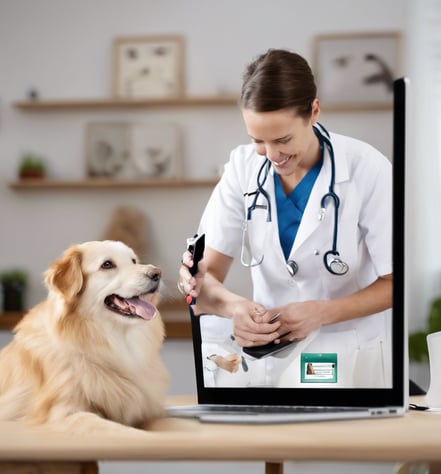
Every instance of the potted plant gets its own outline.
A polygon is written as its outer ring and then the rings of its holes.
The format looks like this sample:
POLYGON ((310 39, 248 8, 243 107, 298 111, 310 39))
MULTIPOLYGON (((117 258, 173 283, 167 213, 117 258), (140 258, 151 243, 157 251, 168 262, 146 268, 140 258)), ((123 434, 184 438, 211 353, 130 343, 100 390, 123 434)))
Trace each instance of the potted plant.
POLYGON ((3 300, 3 311, 23 311, 25 306, 24 303, 24 293, 27 286, 27 275, 23 270, 17 269, 11 269, 0 274, 0 283, 2 288, 3 300))
POLYGON ((409 359, 414 362, 424 362, 429 360, 427 342, 427 335, 436 332, 441 331, 441 296, 432 301, 431 307, 428 316, 426 329, 409 334, 409 359))
POLYGON ((45 178, 45 166, 43 161, 41 157, 37 155, 30 153, 26 153, 22 158, 19 167, 19 175, 20 179, 33 178, 45 178))

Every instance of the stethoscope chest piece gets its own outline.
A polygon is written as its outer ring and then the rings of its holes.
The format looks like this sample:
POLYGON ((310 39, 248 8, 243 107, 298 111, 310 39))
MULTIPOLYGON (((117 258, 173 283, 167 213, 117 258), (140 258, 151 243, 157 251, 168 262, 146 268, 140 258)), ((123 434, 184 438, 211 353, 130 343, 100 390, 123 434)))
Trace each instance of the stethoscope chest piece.
POLYGON ((294 277, 298 271, 298 264, 293 260, 288 260, 286 264, 287 270, 291 277, 294 277))
POLYGON ((339 258, 338 253, 334 253, 331 251, 325 253, 324 260, 324 264, 329 272, 335 275, 344 275, 348 272, 349 268, 348 264, 344 262, 339 258))

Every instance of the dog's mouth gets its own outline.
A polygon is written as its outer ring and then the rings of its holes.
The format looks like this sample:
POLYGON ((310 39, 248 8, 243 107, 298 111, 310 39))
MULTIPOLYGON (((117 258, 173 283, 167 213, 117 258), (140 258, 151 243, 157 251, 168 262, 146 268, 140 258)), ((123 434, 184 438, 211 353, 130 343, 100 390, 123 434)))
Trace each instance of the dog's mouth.
POLYGON ((149 302, 142 299, 142 295, 129 298, 124 298, 113 293, 105 298, 104 302, 109 309, 123 316, 128 317, 135 318, 137 317, 146 320, 151 320, 155 316, 157 309, 154 305, 149 302))

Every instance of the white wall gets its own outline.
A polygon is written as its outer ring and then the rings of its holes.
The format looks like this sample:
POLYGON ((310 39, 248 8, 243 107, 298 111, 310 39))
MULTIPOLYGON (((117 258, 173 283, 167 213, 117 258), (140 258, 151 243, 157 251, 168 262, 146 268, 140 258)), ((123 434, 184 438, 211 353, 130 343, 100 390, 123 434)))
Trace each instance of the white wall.
MULTIPOLYGON (((411 73, 419 68, 413 59, 417 56, 415 35, 422 27, 415 29, 413 14, 406 14, 407 0, 318 0, 311 2, 296 0, 225 0, 221 3, 209 0, 0 0, 0 270, 12 266, 27 267, 31 277, 28 305, 32 305, 44 297, 41 275, 49 262, 71 243, 100 237, 114 208, 122 204, 131 204, 141 209, 148 223, 149 259, 163 268, 166 280, 172 288, 185 238, 194 231, 210 189, 173 190, 39 191, 16 192, 7 187, 7 182, 14 179, 20 153, 28 149, 46 155, 51 177, 59 178, 81 178, 83 171, 83 135, 85 122, 90 120, 134 118, 144 121, 153 119, 148 111, 93 111, 26 113, 12 108, 11 102, 24 99, 30 87, 37 88, 42 99, 105 98, 111 94, 111 44, 115 37, 142 34, 179 33, 186 38, 186 82, 188 95, 215 94, 222 91, 238 93, 243 66, 254 56, 270 47, 290 47, 312 60, 312 41, 315 34, 341 32, 400 30, 404 33, 404 72, 414 80, 421 95, 425 78, 411 73)), ((177 120, 185 131, 185 175, 197 177, 212 176, 219 164, 226 160, 230 149, 237 144, 247 140, 239 113, 234 107, 155 111, 154 120, 177 120)), ((423 206, 432 199, 438 199, 436 181, 416 182, 426 175, 421 171, 410 177, 411 198, 415 204, 411 216, 423 230, 417 236, 418 244, 409 256, 409 267, 418 262, 411 296, 411 328, 421 325, 426 315, 428 301, 438 290, 439 257, 433 241, 424 239, 433 231, 433 207, 427 214, 423 206)), ((367 140, 390 157, 392 132, 390 111, 346 114, 324 114, 323 121, 330 129, 367 140)), ((172 372, 174 392, 188 392, 191 355, 189 343, 168 342, 163 354, 172 372), (189 372, 184 371, 177 361, 187 365, 189 372)), ((361 472, 390 472, 390 466, 361 465, 354 468, 361 472)), ((301 472, 343 472, 341 466, 323 468, 319 465, 301 472)), ((422 153, 410 168, 424 170, 428 153, 422 153)), ((237 467, 237 472, 258 472, 252 462, 237 467)), ((246 290, 241 273, 230 281, 237 288, 246 290)), ((154 472, 172 472, 176 466, 172 465, 168 471, 164 466, 154 472)), ((418 139, 424 140, 424 126, 421 122, 418 139)), ((129 472, 125 464, 120 472, 129 472)), ((290 465, 288 471, 297 469, 290 465)))
MULTIPOLYGON (((408 22, 408 46, 409 69, 412 73, 411 133, 409 146, 410 150, 407 165, 408 180, 406 197, 408 210, 407 255, 406 262, 407 268, 408 290, 409 331, 425 327, 432 299, 441 295, 441 262, 440 245, 441 221, 440 217, 441 201, 440 185, 441 145, 441 94, 440 75, 441 69, 440 46, 441 5, 431 0, 421 0, 417 2, 409 1, 408 22)), ((429 382, 428 373, 417 366, 411 366, 410 376, 422 385, 427 386, 429 382)))

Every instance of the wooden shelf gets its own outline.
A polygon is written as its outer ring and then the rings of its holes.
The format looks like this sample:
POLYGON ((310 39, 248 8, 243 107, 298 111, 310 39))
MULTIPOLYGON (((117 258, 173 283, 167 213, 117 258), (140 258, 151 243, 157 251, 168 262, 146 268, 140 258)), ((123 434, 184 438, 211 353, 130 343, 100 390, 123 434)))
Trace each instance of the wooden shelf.
POLYGON ((4 313, 0 313, 0 330, 12 330, 15 326, 20 320, 24 314, 23 312, 2 312, 4 313))
MULTIPOLYGON (((95 109, 99 110, 108 109, 122 109, 178 107, 194 107, 225 106, 238 105, 238 96, 228 94, 215 96, 201 96, 159 99, 133 100, 125 99, 57 99, 37 100, 17 101, 12 104, 15 108, 26 111, 54 111, 95 109)), ((343 104, 321 103, 321 110, 327 112, 347 112, 388 111, 392 110, 392 102, 385 103, 349 104, 343 104)))
MULTIPOLYGON (((216 96, 185 97, 161 99, 137 100, 100 99, 40 100, 18 101, 13 104, 16 108, 28 111, 62 110, 105 109, 162 107, 220 106, 237 104, 238 96, 224 94, 216 96)), ((175 187, 175 188, 214 186, 218 180, 214 177, 202 179, 154 179, 122 180, 99 178, 94 178, 75 180, 28 179, 19 180, 8 183, 9 187, 16 190, 29 189, 55 190, 66 189, 88 189, 121 188, 121 189, 175 187)))
POLYGON ((178 107, 201 106, 211 106, 234 105, 238 103, 238 96, 230 95, 220 95, 218 96, 185 97, 164 99, 134 100, 110 99, 74 99, 70 100, 60 99, 24 101, 19 101, 12 103, 16 108, 29 111, 36 110, 62 110, 85 109, 89 108, 98 109, 140 108, 159 107, 178 107))
POLYGON ((132 188, 162 188, 169 187, 184 188, 213 186, 218 182, 218 178, 194 179, 185 180, 181 179, 168 179, 146 180, 119 180, 113 179, 93 178, 81 180, 61 180, 39 179, 34 179, 28 178, 7 183, 9 187, 16 190, 31 189, 53 190, 68 189, 94 189, 117 188, 125 189, 132 188))
MULTIPOLYGON (((188 310, 185 301, 169 301, 160 303, 159 308, 163 317, 166 331, 167 338, 172 339, 188 339, 192 337, 191 330, 191 324, 189 319, 188 310), (167 320, 167 311, 180 312, 182 311, 184 318, 181 320, 167 320)), ((20 320, 24 316, 25 312, 0 312, 0 330, 11 331, 20 320)))

